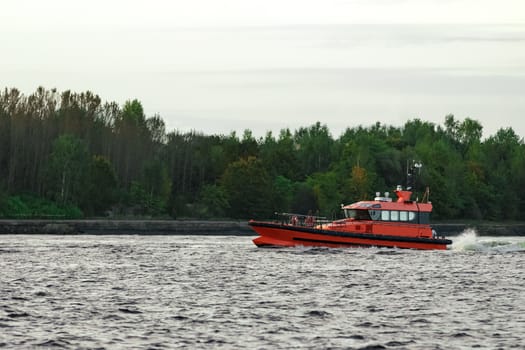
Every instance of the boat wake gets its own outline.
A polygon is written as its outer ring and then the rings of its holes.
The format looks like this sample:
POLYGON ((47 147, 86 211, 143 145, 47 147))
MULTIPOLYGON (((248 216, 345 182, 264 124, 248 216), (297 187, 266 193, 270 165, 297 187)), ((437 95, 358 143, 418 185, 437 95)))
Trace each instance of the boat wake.
POLYGON ((525 239, 521 237, 479 237, 475 229, 467 229, 459 236, 454 238, 451 250, 456 251, 490 252, 498 252, 502 253, 511 252, 525 252, 525 239))

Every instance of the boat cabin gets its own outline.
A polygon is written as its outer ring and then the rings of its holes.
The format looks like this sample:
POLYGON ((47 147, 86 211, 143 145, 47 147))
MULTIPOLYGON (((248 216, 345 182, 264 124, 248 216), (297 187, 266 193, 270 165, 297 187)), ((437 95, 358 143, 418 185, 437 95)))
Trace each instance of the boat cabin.
POLYGON ((362 221, 375 221, 398 222, 428 224, 430 220, 430 212, 424 212, 401 210, 360 209, 355 209, 345 208, 344 210, 345 218, 362 221))
POLYGON ((432 205, 430 202, 426 203, 420 203, 410 200, 411 192, 398 189, 395 192, 398 197, 398 201, 393 202, 386 192, 384 197, 377 196, 373 201, 362 201, 342 207, 346 219, 360 221, 370 221, 389 222, 402 223, 425 224, 429 224, 430 220, 430 214, 432 210, 432 205))

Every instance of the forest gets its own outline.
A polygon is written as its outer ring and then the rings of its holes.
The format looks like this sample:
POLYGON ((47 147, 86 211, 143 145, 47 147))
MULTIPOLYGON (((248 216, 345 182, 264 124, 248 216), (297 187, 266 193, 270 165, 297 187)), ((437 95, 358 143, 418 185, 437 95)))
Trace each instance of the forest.
POLYGON ((167 218, 230 219, 271 218, 275 212, 314 213, 331 218, 339 217, 341 204, 374 197, 376 192, 391 192, 397 185, 406 183, 407 165, 415 161, 423 164, 416 174, 415 195, 420 197, 428 186, 434 208, 433 219, 512 221, 525 220, 525 142, 509 127, 500 129, 493 135, 483 138, 483 127, 478 121, 468 118, 460 120, 451 115, 444 116, 443 124, 439 125, 419 119, 411 119, 401 126, 386 125, 370 120, 367 125, 349 127, 336 139, 322 122, 294 130, 282 129, 277 136, 268 131, 265 136, 257 138, 247 129, 240 135, 206 135, 198 131, 184 132, 167 130, 163 119, 158 115, 146 116, 141 101, 129 100, 122 105, 104 101, 95 93, 49 90, 40 86, 33 94, 25 95, 15 88, 0 90, 0 218, 167 218))

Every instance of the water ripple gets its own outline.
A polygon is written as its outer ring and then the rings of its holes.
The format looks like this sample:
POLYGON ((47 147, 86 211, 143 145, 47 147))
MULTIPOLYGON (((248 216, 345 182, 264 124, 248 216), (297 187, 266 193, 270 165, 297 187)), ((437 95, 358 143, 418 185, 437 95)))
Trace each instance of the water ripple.
POLYGON ((119 349, 215 348, 397 349, 446 348, 519 348, 524 342, 525 308, 524 277, 525 255, 520 252, 524 244, 514 239, 472 240, 451 251, 431 252, 391 249, 345 249, 311 248, 258 249, 245 237, 93 236, 3 236, 0 251, 0 347, 10 348, 119 349))

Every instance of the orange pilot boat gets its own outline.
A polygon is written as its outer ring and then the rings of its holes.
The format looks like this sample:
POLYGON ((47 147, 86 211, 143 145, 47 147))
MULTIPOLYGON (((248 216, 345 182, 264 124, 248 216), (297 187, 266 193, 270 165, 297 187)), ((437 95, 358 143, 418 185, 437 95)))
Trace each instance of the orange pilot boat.
POLYGON ((346 218, 334 221, 328 221, 324 218, 284 213, 280 214, 280 220, 271 222, 250 220, 249 224, 259 236, 253 240, 254 244, 260 247, 267 246, 311 246, 334 247, 382 247, 422 249, 445 249, 452 241, 443 237, 439 237, 431 227, 429 221, 432 210, 432 204, 428 200, 428 189, 422 202, 411 200, 412 192, 408 189, 404 190, 400 186, 394 191, 398 198, 394 202, 387 192, 384 197, 380 197, 378 193, 373 201, 361 201, 342 207, 346 218))

